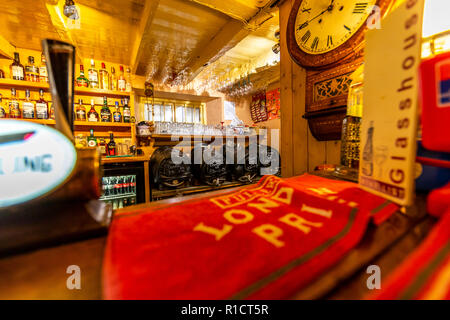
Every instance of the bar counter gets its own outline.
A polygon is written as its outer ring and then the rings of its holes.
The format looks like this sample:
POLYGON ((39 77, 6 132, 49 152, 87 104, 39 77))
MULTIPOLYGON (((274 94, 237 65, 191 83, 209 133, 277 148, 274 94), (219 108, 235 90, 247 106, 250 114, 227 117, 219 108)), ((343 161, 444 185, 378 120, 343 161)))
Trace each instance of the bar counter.
MULTIPOLYGON (((103 236, 6 257, 0 259, 0 299, 102 299, 102 263, 106 241, 106 237, 103 236), (70 265, 78 265, 81 270, 81 290, 67 290, 66 283, 68 276, 65 269, 70 265)), ((407 209, 405 213, 398 211, 379 227, 370 224, 361 242, 333 267, 301 291, 294 295, 291 299, 363 299, 369 292, 366 285, 368 275, 365 271, 369 265, 375 264, 380 266, 383 279, 387 276, 421 243, 437 220, 427 214, 425 208, 426 196, 418 194, 414 206, 407 209)), ((146 208, 150 209, 161 204, 173 204, 199 196, 193 195, 139 205, 116 211, 121 213, 131 210, 146 208)), ((239 189, 238 188, 215 191, 207 194, 213 196, 239 189)))

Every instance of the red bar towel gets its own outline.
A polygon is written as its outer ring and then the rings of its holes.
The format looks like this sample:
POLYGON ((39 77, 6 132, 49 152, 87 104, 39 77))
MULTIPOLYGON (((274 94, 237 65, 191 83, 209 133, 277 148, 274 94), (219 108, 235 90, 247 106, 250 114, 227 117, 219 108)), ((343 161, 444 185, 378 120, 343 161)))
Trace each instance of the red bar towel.
POLYGON ((361 190, 354 183, 335 181, 309 175, 284 180, 273 176, 263 177, 257 185, 240 189, 220 196, 189 200, 175 205, 161 205, 147 209, 125 212, 115 216, 110 229, 105 255, 103 271, 104 298, 109 299, 277 299, 289 297, 313 280, 336 262, 360 241, 372 216, 390 210, 392 214, 397 209, 396 205, 386 204, 385 200, 361 190))
POLYGON ((448 211, 435 227, 420 247, 410 255, 404 263, 398 267, 382 286, 381 291, 368 298, 381 300, 400 299, 432 299, 430 300, 450 299, 450 211, 448 211))
POLYGON ((382 286, 381 291, 369 297, 369 299, 429 299, 431 300, 450 299, 450 184, 445 187, 432 191, 428 197, 428 212, 437 217, 443 217, 433 229, 422 244, 398 267, 382 286))

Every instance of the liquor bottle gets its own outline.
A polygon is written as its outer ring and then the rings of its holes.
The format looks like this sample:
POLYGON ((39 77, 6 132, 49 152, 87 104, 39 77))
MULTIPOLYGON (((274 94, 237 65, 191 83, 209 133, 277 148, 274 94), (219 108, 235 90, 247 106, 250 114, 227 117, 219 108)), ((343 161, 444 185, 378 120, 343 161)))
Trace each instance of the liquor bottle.
POLYGON ((18 100, 17 102, 16 92, 15 88, 12 88, 11 91, 11 98, 9 102, 9 117, 12 118, 21 118, 21 112, 19 104, 18 100))
POLYGON ((55 120, 55 109, 53 103, 50 105, 50 119, 55 120))
POLYGON ((111 67, 111 71, 110 84, 110 90, 115 91, 117 91, 117 77, 115 72, 115 68, 113 67, 111 67))
POLYGON ((48 103, 45 101, 44 96, 44 90, 40 88, 39 93, 40 98, 36 103, 36 118, 39 119, 48 119, 49 117, 49 112, 48 103))
POLYGON ((120 73, 118 79, 118 90, 123 92, 126 91, 126 80, 124 74, 124 70, 123 66, 120 66, 120 73))
POLYGON ((111 122, 112 120, 112 115, 110 110, 108 106, 107 99, 107 98, 105 95, 103 106, 101 110, 101 122, 111 122))
POLYGON ((80 75, 76 80, 77 86, 80 87, 88 87, 89 85, 89 81, 85 76, 84 70, 84 66, 82 65, 80 65, 80 75))
POLYGON ((128 99, 126 98, 124 99, 123 114, 123 122, 126 123, 130 123, 131 115, 131 110, 129 106, 128 105, 128 99))
POLYGON ((116 154, 116 145, 114 141, 113 133, 111 131, 110 133, 110 140, 108 144, 107 145, 107 155, 110 156, 115 156, 116 154))
POLYGON ((93 98, 91 101, 91 108, 88 113, 88 121, 91 122, 98 122, 99 120, 99 116, 95 109, 95 106, 93 98))
POLYGON ((7 114, 5 108, 3 107, 3 103, 2 96, 0 93, 0 118, 6 118, 7 116, 7 114))
POLYGON ((18 52, 15 52, 14 55, 14 60, 10 67, 11 69, 11 71, 12 79, 17 80, 25 80, 25 71, 23 66, 20 62, 20 57, 18 52))
POLYGON ((28 89, 26 89, 25 93, 26 97, 22 107, 23 113, 23 118, 26 119, 34 119, 35 117, 35 108, 34 104, 30 99, 30 90, 28 89))
POLYGON ((109 90, 109 75, 107 70, 106 69, 105 63, 102 63, 102 68, 99 73, 100 75, 100 88, 105 90, 109 90))
POLYGON ((113 114, 114 123, 115 122, 120 123, 122 121, 122 117, 119 107, 119 102, 116 101, 115 104, 116 108, 113 114))
POLYGON ((91 67, 88 71, 89 88, 99 88, 99 77, 98 72, 95 68, 95 63, 93 59, 91 59, 91 67))
POLYGON ((87 139, 88 148, 89 147, 97 147, 98 143, 97 144, 97 140, 94 135, 94 130, 92 129, 90 129, 90 135, 87 139))
POLYGON ((5 78, 5 74, 3 70, 1 68, 0 71, 0 79, 4 79, 5 78))
POLYGON ((34 58, 33 56, 29 56, 28 59, 28 63, 25 68, 26 74, 26 80, 32 82, 39 82, 39 71, 37 67, 35 66, 34 61, 35 63, 34 58))
POLYGON ((46 59, 43 53, 42 52, 41 59, 41 65, 39 68, 39 81, 42 82, 47 83, 49 82, 47 70, 46 63, 46 59))
POLYGON ((86 121, 86 110, 84 106, 83 107, 83 103, 82 99, 79 99, 79 103, 77 107, 76 106, 75 119, 77 121, 86 121))
POLYGON ((372 176, 373 174, 373 144, 374 124, 371 120, 369 130, 368 128, 367 140, 363 150, 362 169, 362 173, 367 176, 372 176))
POLYGON ((99 142, 100 152, 102 156, 106 156, 107 155, 106 148, 106 143, 105 139, 101 138, 103 139, 99 139, 99 142))
POLYGON ((341 165, 348 168, 359 169, 360 159, 360 131, 362 114, 363 102, 362 98, 363 94, 364 65, 361 65, 351 76, 352 82, 349 89, 347 105, 347 111, 346 116, 343 121, 342 131, 341 156, 341 165))
POLYGON ((131 92, 132 88, 131 79, 131 72, 130 68, 127 68, 126 71, 126 90, 127 92, 131 92))

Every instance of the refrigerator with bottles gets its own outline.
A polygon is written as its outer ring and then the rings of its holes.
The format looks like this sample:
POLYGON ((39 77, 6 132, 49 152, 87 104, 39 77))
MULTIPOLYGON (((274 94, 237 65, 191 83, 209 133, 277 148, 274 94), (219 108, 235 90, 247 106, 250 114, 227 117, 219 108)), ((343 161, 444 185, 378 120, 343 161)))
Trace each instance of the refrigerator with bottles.
POLYGON ((102 194, 100 200, 111 204, 114 210, 145 202, 145 189, 144 164, 141 162, 131 163, 114 163, 104 164, 103 168, 102 187, 102 194))

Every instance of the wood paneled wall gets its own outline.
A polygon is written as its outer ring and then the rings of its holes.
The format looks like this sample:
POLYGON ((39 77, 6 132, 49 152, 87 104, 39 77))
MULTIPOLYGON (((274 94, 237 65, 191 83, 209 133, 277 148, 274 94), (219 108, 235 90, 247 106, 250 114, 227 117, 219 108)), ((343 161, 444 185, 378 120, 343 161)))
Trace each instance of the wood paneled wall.
POLYGON ((340 141, 331 141, 321 142, 316 140, 312 135, 308 127, 307 121, 301 117, 305 112, 305 107, 306 73, 304 69, 296 64, 291 58, 286 45, 286 29, 289 16, 294 0, 285 0, 280 7, 280 33, 281 55, 280 59, 281 67, 280 83, 281 93, 281 142, 282 176, 287 177, 293 176, 313 171, 316 166, 324 163, 335 164, 339 164, 340 150, 340 141))

